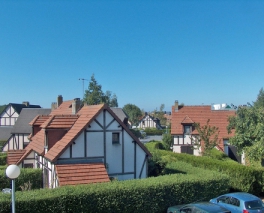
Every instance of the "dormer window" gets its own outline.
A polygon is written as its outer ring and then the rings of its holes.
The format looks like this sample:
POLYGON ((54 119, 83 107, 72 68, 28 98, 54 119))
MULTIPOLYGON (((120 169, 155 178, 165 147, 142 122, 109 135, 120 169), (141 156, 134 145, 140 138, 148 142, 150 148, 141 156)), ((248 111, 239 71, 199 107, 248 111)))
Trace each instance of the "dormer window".
POLYGON ((184 134, 189 135, 191 134, 192 130, 192 126, 186 125, 184 127, 184 134))

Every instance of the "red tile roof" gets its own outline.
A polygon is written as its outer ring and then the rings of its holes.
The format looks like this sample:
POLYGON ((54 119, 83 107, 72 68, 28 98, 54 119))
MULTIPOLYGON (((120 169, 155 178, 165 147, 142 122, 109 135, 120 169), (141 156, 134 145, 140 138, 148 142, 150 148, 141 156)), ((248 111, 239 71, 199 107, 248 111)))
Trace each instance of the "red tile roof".
POLYGON ((67 129, 72 127, 72 126, 78 118, 78 116, 76 115, 53 115, 48 121, 43 123, 41 126, 42 128, 49 129, 62 129, 66 128, 67 129))
POLYGON ((72 104, 74 100, 68 100, 70 101, 65 101, 61 103, 61 105, 57 108, 51 111, 50 115, 61 114, 65 115, 66 114, 72 114, 72 104))
POLYGON ((189 118, 189 116, 185 116, 185 117, 181 123, 184 124, 193 124, 194 123, 192 119, 189 118))
POLYGON ((49 120, 50 115, 38 115, 28 124, 33 126, 34 125, 40 126, 43 122, 44 123, 48 118, 49 120))
POLYGON ((16 164, 16 163, 26 151, 27 150, 9 150, 8 152, 7 159, 7 163, 8 165, 15 164, 16 164))
POLYGON ((107 105, 102 104, 98 105, 93 105, 83 106, 77 115, 71 115, 72 112, 67 109, 71 106, 72 100, 65 103, 67 104, 62 103, 59 108, 53 111, 52 112, 49 118, 44 121, 41 126, 43 129, 33 136, 31 141, 25 149, 26 151, 20 159, 17 164, 21 163, 24 158, 33 150, 37 152, 38 154, 43 155, 44 153, 45 129, 51 129, 49 128, 59 129, 64 128, 69 129, 65 135, 51 147, 45 155, 45 158, 49 159, 51 162, 55 162, 63 153, 74 141, 81 133, 99 114, 103 110, 107 110, 120 124, 128 133, 141 148, 145 151, 146 155, 151 156, 151 154, 146 148, 138 139, 107 105))
POLYGON ((28 144, 24 150, 25 151, 23 155, 21 157, 16 163, 17 165, 21 163, 23 160, 25 158, 30 154, 32 150, 33 150, 39 154, 39 155, 43 155, 44 153, 45 134, 45 130, 43 129, 41 129, 38 133, 31 138, 31 142, 28 144))
MULTIPOLYGON (((182 125, 188 123, 199 122, 201 126, 207 125, 206 124, 208 119, 210 119, 210 126, 215 126, 219 128, 219 133, 218 138, 221 139, 225 139, 229 138, 234 135, 234 133, 230 134, 229 135, 226 128, 228 124, 228 117, 230 116, 234 116, 236 111, 232 110, 211 110, 211 106, 185 106, 181 107, 178 111, 174 112, 174 105, 172 108, 172 113, 171 134, 174 135, 183 134, 183 130, 182 125)), ((198 134, 197 130, 194 130, 193 134, 198 134)))
POLYGON ((55 166, 58 177, 59 184, 60 186, 69 185, 85 184, 103 182, 110 182, 107 172, 103 163, 91 163, 89 164, 69 164, 57 165, 55 166))
POLYGON ((87 110, 82 110, 77 114, 81 114, 71 128, 62 138, 62 139, 57 142, 45 155, 46 159, 47 157, 51 162, 55 161, 71 144, 81 133, 93 120, 105 106, 106 105, 100 104, 102 105, 98 105, 86 106, 87 110), (82 114, 83 113, 87 112, 86 113, 88 114, 82 114))

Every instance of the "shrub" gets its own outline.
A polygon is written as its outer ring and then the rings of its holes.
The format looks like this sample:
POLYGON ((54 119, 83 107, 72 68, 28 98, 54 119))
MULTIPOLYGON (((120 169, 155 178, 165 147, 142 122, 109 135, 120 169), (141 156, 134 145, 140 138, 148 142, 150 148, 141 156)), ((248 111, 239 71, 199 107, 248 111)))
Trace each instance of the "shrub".
POLYGON ((174 153, 169 151, 161 150, 157 150, 160 154, 162 159, 170 157, 175 159, 175 161, 183 161, 188 163, 193 166, 211 170, 226 174, 230 177, 230 186, 231 186, 230 190, 235 191, 242 191, 258 195, 264 191, 264 169, 260 169, 249 166, 245 166, 237 163, 231 160, 227 161, 213 159, 209 157, 203 157, 180 153, 174 153))
POLYGON ((155 128, 145 128, 144 131, 145 131, 147 135, 162 135, 163 134, 163 130, 159 130, 155 128))
MULTIPOLYGON (((42 173, 41 169, 34 169, 29 168, 25 169, 21 169, 21 172, 19 176, 16 180, 15 189, 16 191, 20 191, 21 190, 21 186, 23 186, 27 183, 30 182, 31 184, 31 189, 37 189, 42 188, 42 173)), ((0 187, 5 188, 11 188, 10 183, 10 179, 5 175, 6 166, 5 169, 0 170, 0 187)))
POLYGON ((0 153, 0 165, 4 166, 5 165, 7 164, 7 153, 0 153))
MULTIPOLYGON (((110 213, 114 212, 117 213, 122 212, 131 213, 137 212, 156 213, 165 212, 169 206, 197 201, 201 199, 208 200, 228 191, 228 177, 219 173, 209 172, 204 171, 200 175, 194 174, 189 175, 179 174, 167 175, 139 180, 115 181, 107 183, 71 186, 67 186, 54 189, 48 189, 25 191, 16 192, 16 205, 17 211, 21 213, 34 212, 57 212, 91 212, 110 213)), ((1 212, 10 212, 10 194, 3 194, 0 198, 0 204, 1 212)))

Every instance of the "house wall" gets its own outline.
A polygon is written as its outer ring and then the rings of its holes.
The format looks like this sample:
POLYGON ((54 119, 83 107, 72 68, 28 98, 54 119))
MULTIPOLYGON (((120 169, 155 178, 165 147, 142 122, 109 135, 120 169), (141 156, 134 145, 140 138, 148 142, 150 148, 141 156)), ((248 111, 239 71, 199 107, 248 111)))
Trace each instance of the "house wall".
POLYGON ((30 168, 28 167, 32 168, 35 168, 35 163, 36 165, 35 160, 35 153, 33 152, 31 152, 24 161, 23 164, 25 165, 22 167, 26 168, 24 167, 30 168))
POLYGON ((71 146, 67 148, 65 152, 60 156, 59 160, 77 160, 99 161, 105 163, 109 176, 117 178, 119 180, 124 180, 138 178, 143 178, 147 177, 147 162, 145 153, 140 146, 133 141, 133 139, 112 116, 111 114, 105 111, 98 115, 94 121, 92 121, 88 128, 79 135, 71 146), (112 133, 119 133, 119 143, 113 143, 112 138, 112 133))
POLYGON ((144 128, 142 129, 147 128, 156 128, 156 122, 152 121, 154 120, 148 116, 146 116, 146 117, 142 119, 140 123, 139 123, 137 127, 140 128, 144 128))
MULTIPOLYGON (((183 146, 192 145, 191 136, 189 135, 183 134, 181 135, 175 135, 173 139, 173 152, 177 153, 181 153, 181 147, 183 146)), ((200 155, 201 150, 196 147, 194 147, 193 150, 193 155, 200 156, 201 154, 200 155)))
POLYGON ((4 112, 3 111, 1 115, 0 116, 0 126, 13 126, 15 123, 19 115, 17 112, 16 113, 12 106, 8 106, 4 112))
POLYGON ((10 150, 20 150, 24 149, 29 142, 28 136, 30 135, 28 134, 13 134, 8 140, 6 144, 4 145, 3 150, 5 152, 9 151, 10 150))

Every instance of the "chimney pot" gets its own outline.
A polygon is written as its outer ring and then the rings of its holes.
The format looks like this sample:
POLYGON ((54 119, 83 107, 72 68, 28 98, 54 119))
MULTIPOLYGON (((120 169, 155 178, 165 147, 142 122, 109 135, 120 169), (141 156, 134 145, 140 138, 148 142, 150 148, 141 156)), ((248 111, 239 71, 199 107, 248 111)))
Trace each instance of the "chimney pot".
POLYGON ((174 111, 177 112, 178 112, 179 107, 178 104, 178 100, 175 100, 174 111))
POLYGON ((63 99, 62 95, 58 95, 57 100, 57 107, 58 107, 62 104, 63 100, 63 99))
POLYGON ((80 98, 75 98, 73 102, 72 103, 72 114, 76 114, 80 108, 81 104, 80 98))

